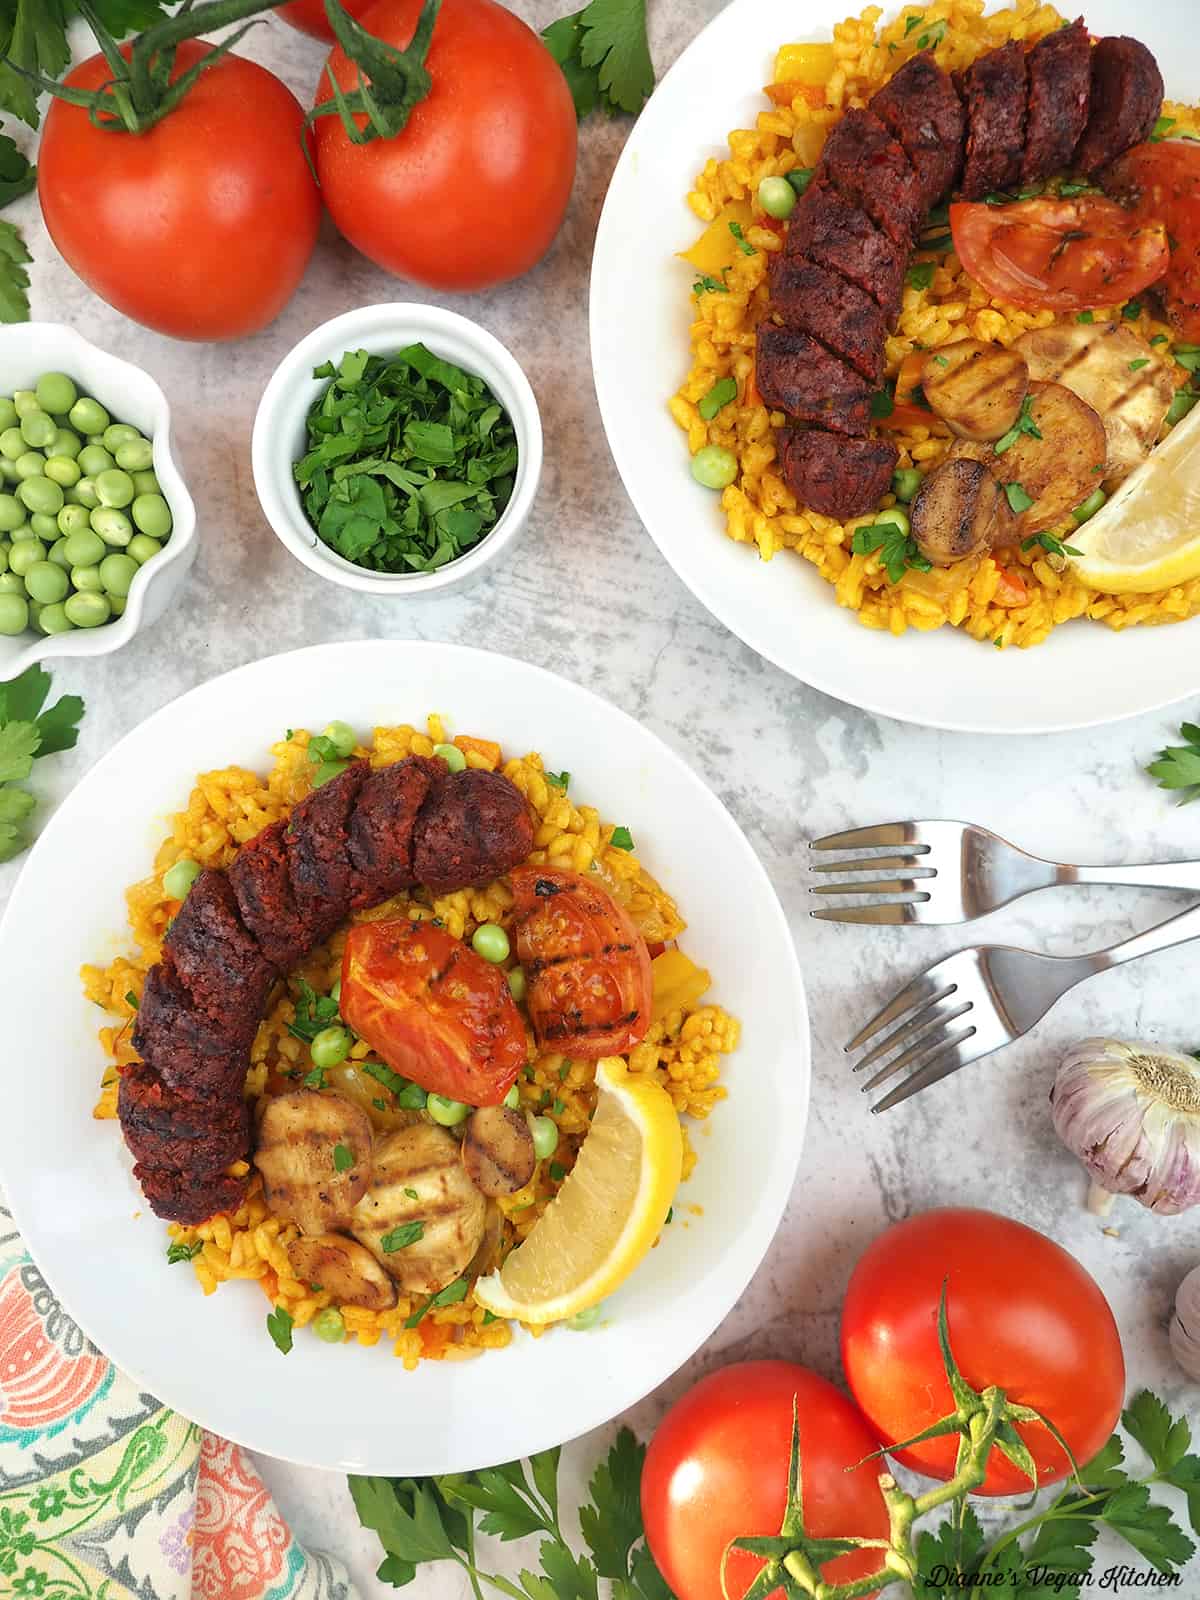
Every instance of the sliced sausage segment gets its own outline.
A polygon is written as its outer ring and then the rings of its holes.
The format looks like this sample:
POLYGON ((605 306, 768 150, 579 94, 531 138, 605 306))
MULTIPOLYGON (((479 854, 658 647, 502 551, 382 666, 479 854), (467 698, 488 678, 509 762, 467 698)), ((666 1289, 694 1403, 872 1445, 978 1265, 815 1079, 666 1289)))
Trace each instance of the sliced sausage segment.
POLYGON ((787 255, 802 255, 833 272, 838 273, 872 296, 890 318, 899 310, 908 251, 876 227, 864 211, 845 198, 829 183, 813 180, 794 210, 785 243, 787 255))
POLYGON ((1162 76, 1153 54, 1136 39, 1117 36, 1101 39, 1091 53, 1090 109, 1086 129, 1075 153, 1075 164, 1084 174, 1093 175, 1150 134, 1160 113, 1164 89, 1162 76))
POLYGON ((872 511, 889 488, 900 455, 895 445, 879 439, 850 439, 819 430, 780 429, 777 436, 781 474, 803 506, 839 520, 872 511))
POLYGON ((964 198, 977 201, 990 192, 1007 190, 1020 182, 1024 145, 1027 93, 1025 54, 1019 42, 1012 41, 978 58, 962 77, 968 124, 964 172, 961 187, 964 198))
POLYGON ((904 250, 910 248, 923 219, 921 183, 901 144, 871 110, 852 108, 846 111, 827 137, 818 165, 818 177, 832 184, 868 214, 874 223, 904 250))
POLYGON ((923 211, 932 208, 950 192, 962 168, 967 114, 949 76, 939 68, 929 52, 921 52, 906 62, 871 100, 870 108, 902 145, 916 174, 923 211))
POLYGON ((873 383, 879 379, 887 322, 882 309, 870 295, 843 277, 798 254, 790 256, 780 254, 772 260, 770 272, 772 306, 788 324, 816 338, 873 383))
POLYGON ((1066 170, 1087 124, 1090 95, 1092 46, 1083 18, 1044 37, 1027 55, 1028 92, 1025 146, 1021 171, 1022 183, 1030 184, 1066 170))
POLYGON ((781 327, 768 322, 760 325, 757 339, 756 382, 766 406, 785 411, 797 419, 850 436, 864 437, 869 429, 871 387, 864 378, 807 334, 790 327, 781 327))

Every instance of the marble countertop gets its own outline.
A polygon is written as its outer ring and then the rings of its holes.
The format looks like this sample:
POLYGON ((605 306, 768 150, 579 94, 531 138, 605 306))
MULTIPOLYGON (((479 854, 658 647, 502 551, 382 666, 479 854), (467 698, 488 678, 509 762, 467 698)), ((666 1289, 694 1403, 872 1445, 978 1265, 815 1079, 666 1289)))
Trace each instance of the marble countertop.
MULTIPOLYGON (((38 770, 51 805, 128 729, 186 689, 243 662, 303 644, 363 637, 463 640, 533 661, 596 689, 675 747, 732 810, 768 869, 791 920, 808 987, 813 1022, 814 1094, 801 1171, 783 1226, 743 1299, 698 1356, 626 1419, 643 1438, 692 1379, 744 1356, 791 1356, 836 1378, 838 1307, 856 1256, 887 1223, 936 1204, 992 1206, 1046 1231, 1086 1262, 1109 1296, 1123 1333, 1132 1386, 1146 1383, 1185 1406, 1197 1401, 1170 1360, 1165 1329, 1175 1285, 1200 1256, 1200 1231, 1189 1218, 1161 1219, 1120 1203, 1105 1226, 1083 1208, 1085 1181, 1051 1129, 1046 1096, 1063 1046, 1097 1031, 1200 1047, 1195 950, 1187 947, 1126 967, 1075 990, 1028 1039, 881 1118, 870 1117, 841 1056, 847 1033, 917 969, 975 937, 961 930, 845 929, 808 919, 805 841, 833 829, 905 815, 970 817, 1044 854, 1104 861, 1200 855, 1200 809, 1176 810, 1140 769, 1172 733, 1178 716, 1162 713, 1076 736, 1006 741, 942 734, 879 720, 796 683, 751 653, 702 609, 663 562, 625 497, 605 444, 590 377, 586 306, 591 245, 606 186, 630 124, 594 116, 582 130, 578 176, 567 221, 546 260, 522 281, 482 296, 431 296, 385 277, 328 229, 299 293, 273 328, 236 346, 192 347, 138 328, 96 300, 54 255, 31 197, 5 215, 23 224, 32 250, 34 316, 65 322, 152 372, 172 398, 181 460, 199 508, 201 548, 189 585, 175 610, 116 655, 56 669, 55 690, 83 692, 89 705, 79 748, 38 770), (367 598, 328 585, 287 555, 260 515, 249 467, 250 424, 265 381, 282 355, 319 321, 364 303, 412 295, 446 303, 479 320, 514 350, 539 396, 547 431, 545 476, 519 559, 469 591, 404 603, 367 598)), ((1108 945, 1187 905, 1180 895, 1093 889, 1046 893, 990 918, 979 937, 1062 953, 1108 945)), ((343 1557, 367 1600, 394 1593, 372 1577, 381 1552, 359 1527, 342 1478, 261 1459, 263 1473, 302 1540, 343 1557)), ((254 36, 253 53, 308 98, 323 60, 319 47, 273 20, 254 36)), ((660 74, 720 5, 718 0, 658 0, 651 8, 652 48, 660 74)), ((563 1466, 571 1485, 581 1484, 613 1430, 568 1445, 563 1466)), ((564 9, 560 0, 517 0, 514 9, 539 28, 564 9)), ((422 1596, 454 1600, 466 1585, 440 1572, 417 1583, 422 1596)), ((0 894, 7 895, 20 863, 0 870, 0 894)))

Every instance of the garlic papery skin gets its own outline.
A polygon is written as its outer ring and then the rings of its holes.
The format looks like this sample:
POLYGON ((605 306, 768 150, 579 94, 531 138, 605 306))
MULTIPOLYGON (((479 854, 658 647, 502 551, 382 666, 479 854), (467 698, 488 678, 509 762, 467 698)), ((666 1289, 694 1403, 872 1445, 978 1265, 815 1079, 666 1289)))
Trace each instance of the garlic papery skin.
POLYGON ((1112 1193, 1130 1195, 1147 1208, 1161 1214, 1179 1214, 1200 1202, 1200 1060, 1139 1043, 1092 1037, 1073 1046, 1061 1062, 1050 1097, 1054 1126, 1062 1142, 1083 1162, 1097 1185, 1112 1193))
POLYGON ((1179 1367, 1196 1382, 1200 1383, 1200 1265, 1188 1273, 1177 1290, 1174 1308, 1169 1330, 1169 1339, 1172 1352, 1179 1367))

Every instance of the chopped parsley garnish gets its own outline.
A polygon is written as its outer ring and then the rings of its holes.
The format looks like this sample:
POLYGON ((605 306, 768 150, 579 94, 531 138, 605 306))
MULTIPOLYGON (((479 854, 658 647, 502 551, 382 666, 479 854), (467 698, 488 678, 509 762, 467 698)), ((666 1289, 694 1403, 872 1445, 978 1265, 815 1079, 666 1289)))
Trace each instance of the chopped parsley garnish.
POLYGON ((566 1169, 559 1161, 552 1161, 549 1167, 549 1175, 552 1181, 560 1184, 566 1175, 566 1169))
POLYGON ((907 269, 906 276, 906 283, 915 289, 921 291, 929 288, 932 282, 936 266, 935 262, 920 262, 914 264, 907 269))
POLYGON ((433 572, 478 544, 498 522, 512 494, 518 458, 513 422, 482 378, 438 357, 417 342, 386 359, 362 350, 346 352, 337 367, 328 361, 315 369, 314 378, 331 380, 309 411, 306 424, 307 452, 293 468, 309 521, 323 543, 357 566, 386 573, 433 572))
POLYGON ((857 528, 852 536, 851 547, 855 554, 873 554, 877 552, 890 581, 894 584, 900 581, 906 570, 930 572, 932 564, 920 552, 915 540, 903 532, 895 522, 888 521, 857 528))
POLYGON ((1169 130, 1175 126, 1177 119, 1165 116, 1159 116, 1149 137, 1151 142, 1161 142, 1166 138, 1169 130))
POLYGON ((398 1106, 405 1109, 423 1109, 427 1100, 427 1092, 415 1084, 405 1079, 382 1063, 367 1060, 358 1064, 362 1071, 389 1090, 393 1095, 398 1106))
POLYGON ((569 1072, 571 1063, 567 1058, 562 1064, 558 1070, 557 1076, 560 1083, 564 1081, 569 1072))
POLYGON ((667 1215, 665 1219, 666 1224, 670 1224, 673 1220, 673 1206, 669 1207, 667 1215))
POLYGON ((707 274, 700 274, 693 284, 692 294, 697 298, 704 293, 730 293, 727 285, 707 274))
POLYGON ((406 1329, 414 1328, 419 1324, 430 1309, 460 1303, 466 1296, 470 1288, 464 1277, 456 1280, 431 1297, 421 1308, 406 1320, 404 1325, 406 1329))
POLYGON ((1150 358, 1139 358, 1128 362, 1128 368, 1131 372, 1135 372, 1149 365, 1150 358))
POLYGON ((1175 425, 1194 408, 1200 395, 1189 388, 1177 390, 1168 408, 1165 420, 1170 425, 1175 425))
POLYGON ((870 414, 873 419, 882 419, 891 415, 894 410, 894 403, 893 394, 890 388, 885 387, 872 393, 870 400, 870 414))
POLYGON ((1160 333, 1152 336, 1149 342, 1152 346, 1168 343, 1169 341, 1168 336, 1160 333))
POLYGON ((699 415, 706 421, 712 421, 722 408, 737 397, 737 383, 733 378, 725 377, 716 382, 698 404, 699 415))
POLYGON ((167 1263, 172 1264, 193 1260, 203 1250, 203 1242, 198 1240, 190 1244, 175 1240, 168 1245, 166 1255, 167 1263))
POLYGON ((609 842, 614 847, 626 851, 632 851, 634 847, 634 841, 628 828, 622 825, 615 828, 609 842))
POLYGON ((303 1085, 309 1089, 318 1090, 324 1089, 326 1080, 326 1069, 322 1067, 315 1067, 303 1076, 303 1085))
POLYGON ((728 225, 730 232, 742 254, 748 256, 754 255, 757 251, 745 238, 743 230, 739 222, 731 221, 728 225))
POLYGON ((1167 747, 1160 751, 1156 760, 1147 767, 1148 774, 1158 779, 1160 788, 1181 791, 1178 804, 1188 804, 1200 798, 1200 727, 1192 723, 1182 723, 1180 733, 1185 742, 1182 746, 1167 747))
POLYGON ((552 786, 566 792, 569 787, 571 773, 565 769, 561 773, 556 773, 548 771, 544 774, 547 782, 552 786))
POLYGON ((798 196, 802 196, 810 185, 816 168, 794 168, 785 175, 786 179, 798 196))
POLYGON ((318 996, 315 990, 303 979, 297 979, 299 995, 294 1004, 294 1020, 288 1024, 288 1031, 294 1036, 309 1043, 338 1017, 338 1003, 329 995, 318 996))
POLYGON ((1181 343, 1175 345, 1173 352, 1174 361, 1188 371, 1194 373, 1200 368, 1200 345, 1181 343))
POLYGON ((1002 454, 1012 447, 1023 434, 1039 439, 1043 436, 1031 417, 1032 396, 1026 395, 1023 401, 1020 413, 1014 426, 999 438, 994 445, 994 454, 1002 454))
POLYGON ((1080 556, 1084 553, 1074 546, 1064 543, 1056 536, 1048 532, 1042 532, 1024 540, 1021 546, 1022 550, 1026 552, 1038 546, 1053 555, 1062 557, 1069 556, 1080 556))
POLYGON ((131 990, 126 992, 124 997, 127 1004, 136 1012, 139 1008, 139 1001, 135 992, 131 990))
POLYGON ((559 1098, 555 1098, 551 1107, 552 1114, 556 1116, 561 1116, 565 1109, 565 1103, 559 1098))
POLYGON ((266 1319, 267 1329, 278 1350, 285 1355, 291 1352, 293 1345, 293 1317, 283 1306, 276 1306, 266 1319))
POLYGON ((1004 485, 1006 497, 1013 512, 1019 515, 1031 507, 1034 503, 1033 499, 1019 482, 1013 481, 1004 485))
POLYGON ((374 1108, 381 1111, 387 1111, 389 1108, 387 1102, 381 1099, 373 1098, 371 1103, 374 1108))
POLYGON ((398 1226, 380 1238, 380 1246, 384 1253, 391 1254, 406 1248, 422 1239, 426 1227, 422 1220, 415 1220, 398 1226))
POLYGON ((355 1163, 354 1154, 348 1146, 338 1143, 333 1149, 333 1168, 338 1173, 342 1173, 351 1169, 355 1163))
POLYGON ((942 355, 935 355, 933 358, 936 364, 944 368, 949 367, 949 359, 942 355))
POLYGON ((1086 324, 1090 324, 1094 323, 1094 313, 1090 310, 1085 310, 1078 313, 1076 318, 1077 323, 1086 324))
POLYGON ((415 1200, 419 1198, 418 1191, 411 1187, 405 1187, 403 1191, 408 1198, 415 1200))
POLYGON ((1126 320, 1136 320, 1140 317, 1143 307, 1141 302, 1135 299, 1128 302, 1122 308, 1122 317, 1126 320))
POLYGON ((923 33, 917 38, 917 48, 923 50, 930 47, 935 47, 943 40, 947 27, 947 19, 938 19, 923 33))
POLYGON ((1084 181, 1068 181, 1061 185, 1059 191, 1060 196, 1064 198, 1071 198, 1085 194, 1091 194, 1100 192, 1096 186, 1084 181))

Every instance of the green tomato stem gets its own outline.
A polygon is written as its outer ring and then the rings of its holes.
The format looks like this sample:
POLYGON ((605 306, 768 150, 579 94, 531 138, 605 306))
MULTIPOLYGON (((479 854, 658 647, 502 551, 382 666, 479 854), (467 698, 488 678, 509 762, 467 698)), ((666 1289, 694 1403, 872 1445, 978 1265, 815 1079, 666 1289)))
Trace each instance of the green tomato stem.
POLYGON ((425 0, 411 41, 403 51, 379 40, 347 14, 339 0, 324 0, 327 19, 343 52, 358 67, 358 87, 347 94, 326 65, 333 97, 313 107, 306 117, 305 132, 320 117, 339 115, 348 139, 355 144, 366 144, 378 138, 392 139, 403 130, 414 107, 429 95, 432 83, 425 63, 442 0, 425 0), (357 117, 366 117, 366 126, 360 126, 357 117))

